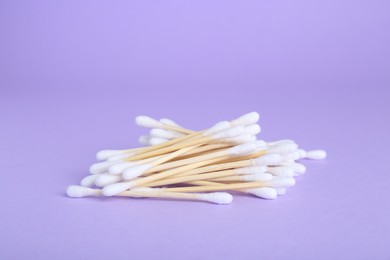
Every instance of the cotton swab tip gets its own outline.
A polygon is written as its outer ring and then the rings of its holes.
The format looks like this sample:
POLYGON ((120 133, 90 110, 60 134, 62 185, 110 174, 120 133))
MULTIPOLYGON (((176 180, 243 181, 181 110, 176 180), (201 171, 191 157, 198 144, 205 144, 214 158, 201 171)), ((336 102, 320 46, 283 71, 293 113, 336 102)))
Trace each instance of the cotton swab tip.
POLYGON ((241 175, 242 174, 246 175, 253 174, 262 173, 266 172, 267 168, 266 166, 254 166, 250 167, 246 167, 234 169, 236 173, 241 175))
POLYGON ((284 142, 280 143, 278 143, 274 145, 270 146, 269 151, 270 153, 287 154, 295 152, 298 148, 298 145, 294 143, 284 142))
POLYGON ((254 124, 258 122, 260 117, 258 113, 256 112, 251 112, 246 114, 232 121, 232 125, 239 125, 246 126, 252 124, 254 124))
POLYGON ((314 150, 310 151, 306 151, 306 156, 304 157, 310 159, 315 160, 321 160, 326 158, 327 156, 327 155, 326 151, 322 150, 314 150))
POLYGON ((303 165, 303 164, 292 162, 294 163, 290 163, 286 165, 286 166, 290 168, 296 173, 300 174, 304 174, 306 171, 306 166, 303 165))
POLYGON ((181 135, 177 135, 173 132, 162 129, 156 128, 154 128, 150 130, 150 136, 159 138, 168 139, 173 139, 178 137, 181 135))
POLYGON ((234 156, 241 156, 250 154, 256 151, 257 150, 257 146, 253 143, 245 143, 247 144, 243 144, 235 146, 227 150, 228 154, 234 156))
POLYGON ((89 171, 89 172, 93 174, 97 174, 102 173, 108 170, 108 168, 118 162, 112 161, 105 161, 103 162, 96 163, 90 166, 89 171))
POLYGON ((150 128, 159 128, 163 126, 160 122, 150 117, 146 116, 137 116, 135 120, 135 122, 138 126, 150 128))
POLYGON ((233 196, 230 194, 226 192, 212 192, 214 193, 210 193, 200 194, 198 195, 201 200, 204 200, 213 203, 223 205, 230 204, 233 200, 233 196))
POLYGON ((151 137, 149 141, 149 144, 152 145, 157 145, 167 142, 168 140, 163 138, 155 137, 151 137))
POLYGON ((91 188, 73 185, 72 185, 68 187, 66 192, 67 196, 75 198, 80 198, 88 196, 96 196, 100 194, 100 191, 96 189, 91 189, 91 188))
POLYGON ((119 150, 102 150, 98 152, 97 151, 96 158, 96 159, 100 161, 105 160, 112 156, 123 153, 125 151, 119 150))
POLYGON ((126 169, 122 174, 124 179, 127 180, 133 179, 138 177, 142 175, 144 172, 150 168, 151 168, 151 165, 149 164, 139 164, 141 165, 136 165, 132 167, 126 169))
POLYGON ((267 171, 274 175, 284 177, 290 177, 294 176, 294 170, 288 167, 269 167, 267 171))
POLYGON ((166 118, 161 118, 159 121, 163 124, 169 125, 171 126, 180 127, 180 125, 176 123, 176 122, 170 119, 166 118))
POLYGON ((260 133, 261 131, 261 129, 259 125, 257 124, 251 124, 253 125, 249 125, 245 127, 245 131, 250 134, 252 135, 256 135, 260 133))
POLYGON ((252 161, 255 166, 268 165, 275 165, 281 162, 282 157, 278 154, 267 154, 262 156, 252 160, 252 161))
POLYGON ((100 175, 96 175, 98 176, 95 181, 94 183, 96 186, 103 187, 117 182, 121 180, 121 176, 119 175, 101 174, 100 175))
POLYGON ((93 175, 89 175, 83 178, 80 183, 82 185, 80 186, 87 187, 91 187, 93 186, 95 181, 98 177, 100 175, 96 174, 91 174, 93 175))
POLYGON ((123 163, 118 163, 111 166, 110 166, 108 170, 109 174, 115 174, 113 175, 120 174, 126 169, 135 165, 134 164, 133 162, 121 162, 123 163))
POLYGON ((231 126, 230 122, 226 121, 223 121, 219 122, 207 130, 203 133, 203 136, 209 136, 220 132, 226 130, 230 128, 231 126))
POLYGON ((116 183, 105 186, 102 190, 103 195, 106 196, 113 196, 118 194, 131 188, 132 187, 132 183, 130 182, 123 182, 119 183, 116 183))
POLYGON ((271 174, 267 173, 259 173, 251 175, 246 175, 242 176, 244 181, 250 182, 261 181, 269 181, 273 179, 273 176, 271 174))
POLYGON ((281 188, 290 187, 294 186, 296 182, 294 178, 292 177, 281 177, 276 179, 275 179, 268 182, 267 185, 274 188, 281 188))
POLYGON ((277 192, 275 189, 267 187, 262 187, 264 188, 249 189, 245 191, 248 193, 254 195, 261 198, 266 199, 272 200, 277 198, 277 192))
POLYGON ((217 133, 213 135, 212 136, 213 139, 220 139, 231 138, 239 136, 245 133, 245 128, 242 126, 235 126, 228 129, 217 133))

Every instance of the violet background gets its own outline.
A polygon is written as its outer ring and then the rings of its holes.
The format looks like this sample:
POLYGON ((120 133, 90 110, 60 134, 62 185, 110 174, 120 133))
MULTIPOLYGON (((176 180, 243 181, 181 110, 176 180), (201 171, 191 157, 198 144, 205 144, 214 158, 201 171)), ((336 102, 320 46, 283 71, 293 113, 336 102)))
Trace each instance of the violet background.
POLYGON ((0 191, 0 259, 286 259, 390 259, 390 196, 388 163, 389 159, 390 7, 389 1, 168 1, 0 1, 0 157, 2 185, 0 191), (155 117, 169 117, 190 128, 201 129, 221 120, 234 118, 251 110, 261 113, 262 138, 269 140, 292 138, 306 149, 321 148, 328 150, 328 159, 318 162, 305 162, 308 171, 287 194, 274 202, 247 196, 236 196, 232 205, 220 206, 206 203, 144 199, 71 199, 64 196, 67 185, 78 183, 84 177, 98 149, 136 147, 138 136, 148 130, 136 127, 133 120, 136 115, 145 114, 155 117))

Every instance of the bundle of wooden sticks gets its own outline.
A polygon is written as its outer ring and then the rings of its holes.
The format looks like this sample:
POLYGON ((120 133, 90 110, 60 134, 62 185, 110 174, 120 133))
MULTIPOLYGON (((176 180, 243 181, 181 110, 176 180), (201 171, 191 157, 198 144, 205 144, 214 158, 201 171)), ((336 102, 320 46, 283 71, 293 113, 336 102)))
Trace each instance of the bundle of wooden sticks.
POLYGON ((93 164, 90 168, 90 175, 83 179, 80 186, 70 185, 67 190, 67 195, 71 197, 102 196, 115 196, 144 198, 149 197, 207 201, 218 204, 230 204, 233 198, 227 191, 250 194, 265 199, 275 199, 279 195, 285 194, 286 188, 295 185, 295 177, 306 171, 305 165, 295 161, 303 159, 322 159, 326 158, 326 152, 322 150, 306 151, 298 148, 297 144, 291 140, 284 140, 269 142, 257 139, 256 135, 262 130, 258 124, 259 116, 257 112, 251 112, 231 121, 222 121, 207 129, 200 131, 189 130, 168 119, 156 120, 146 116, 137 116, 136 123, 140 126, 151 128, 149 136, 141 136, 140 141, 145 147, 122 150, 102 150, 97 153, 97 158, 100 162, 93 164))

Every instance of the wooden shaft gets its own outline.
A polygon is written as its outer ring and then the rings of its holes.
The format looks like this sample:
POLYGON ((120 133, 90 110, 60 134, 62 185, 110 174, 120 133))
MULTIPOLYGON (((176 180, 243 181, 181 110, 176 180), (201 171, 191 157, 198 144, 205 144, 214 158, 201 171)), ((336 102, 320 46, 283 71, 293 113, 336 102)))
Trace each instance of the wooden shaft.
POLYGON ((176 157, 186 153, 198 147, 199 146, 190 146, 192 147, 187 147, 176 151, 154 161, 152 163, 153 166, 157 166, 161 164, 171 160, 171 159, 176 158, 176 157))
POLYGON ((198 131, 200 132, 197 132, 173 139, 169 141, 159 144, 147 147, 145 147, 139 148, 139 151, 136 151, 136 155, 140 155, 152 151, 160 149, 177 144, 178 143, 183 142, 190 139, 195 138, 203 133, 203 131, 198 131))
MULTIPOLYGON (((249 156, 239 157, 228 157, 224 160, 222 161, 218 161, 218 164, 214 164, 203 167, 201 167, 188 171, 181 173, 180 176, 185 176, 195 174, 218 171, 228 169, 253 166, 252 165, 252 161, 251 163, 250 158, 255 158, 255 157, 265 153, 263 152, 260 153, 258 152, 255 153, 249 156), (233 159, 233 162, 225 162, 228 161, 232 161, 233 159), (221 163, 224 162, 226 163, 221 163)), ((166 164, 161 164, 157 169, 157 167, 151 170, 158 172, 157 171, 167 170, 173 168, 177 166, 177 164, 173 164, 173 162, 170 162, 166 164)))
POLYGON ((215 182, 213 181, 193 181, 186 183, 188 184, 198 186, 208 186, 219 185, 223 185, 225 184, 215 182))
POLYGON ((154 167, 147 171, 147 173, 154 172, 159 172, 179 167, 185 165, 202 161, 218 157, 226 156, 226 149, 222 149, 224 150, 209 153, 204 155, 197 156, 185 159, 179 160, 178 160, 164 164, 154 167))
MULTIPOLYGON (((185 142, 180 142, 176 144, 159 149, 155 149, 147 152, 146 153, 138 154, 132 157, 127 159, 127 161, 133 161, 164 154, 178 150, 183 148, 200 144, 206 143, 211 140, 210 139, 209 137, 197 136, 193 137, 195 138, 189 140, 185 142)), ((172 139, 175 140, 177 139, 172 139)))
POLYGON ((223 148, 226 148, 231 147, 230 145, 226 144, 207 144, 193 150, 186 153, 179 157, 177 158, 184 159, 189 158, 196 155, 197 156, 202 155, 211 151, 216 150, 223 148))
POLYGON ((233 176, 219 177, 211 179, 211 181, 222 182, 243 182, 244 180, 243 181, 243 176, 241 175, 237 175, 239 176, 233 176))
MULTIPOLYGON (((167 192, 162 190, 152 191, 137 191, 129 190, 120 193, 114 196, 125 197, 146 198, 169 198, 176 199, 197 200, 204 200, 198 195, 200 194, 192 193, 185 193, 171 192, 167 192)), ((102 195, 102 191, 100 190, 98 191, 99 195, 102 195)))
POLYGON ((226 159, 226 156, 224 157, 215 158, 208 160, 183 166, 169 170, 160 173, 154 174, 132 181, 132 187, 142 186, 153 181, 155 181, 172 176, 173 176, 182 172, 183 172, 200 167, 213 163, 217 162, 217 161, 226 159))
POLYGON ((201 186, 187 187, 167 188, 163 189, 166 191, 173 192, 210 192, 215 191, 232 190, 251 189, 255 188, 266 187, 266 182, 246 182, 244 183, 236 183, 219 185, 209 186, 201 186))
POLYGON ((244 161, 232 162, 233 163, 214 164, 203 167, 198 168, 188 171, 184 172, 178 175, 183 176, 194 175, 199 174, 212 172, 230 169, 252 166, 252 162, 249 160, 242 160, 244 161))
POLYGON ((170 178, 164 179, 146 184, 145 186, 151 187, 167 185, 173 184, 191 182, 189 181, 204 180, 213 179, 219 177, 231 176, 235 174, 235 170, 225 170, 227 171, 222 171, 209 173, 193 175, 170 178))
POLYGON ((174 192, 156 191, 136 191, 128 190, 130 191, 125 191, 117 195, 117 196, 128 197, 133 197, 162 198, 185 199, 198 200, 200 199, 198 194, 190 194, 174 192))
POLYGON ((180 127, 166 124, 162 124, 162 128, 167 129, 165 130, 170 130, 178 132, 185 134, 191 134, 196 132, 192 130, 191 130, 181 127, 180 127))

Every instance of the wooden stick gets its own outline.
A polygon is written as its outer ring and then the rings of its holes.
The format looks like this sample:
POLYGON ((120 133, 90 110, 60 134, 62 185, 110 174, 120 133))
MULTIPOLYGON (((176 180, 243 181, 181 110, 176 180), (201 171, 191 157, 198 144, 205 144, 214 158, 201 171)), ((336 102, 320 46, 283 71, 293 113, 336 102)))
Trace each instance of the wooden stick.
POLYGON ((237 175, 233 176, 219 177, 211 179, 211 181, 224 182, 248 182, 246 181, 245 181, 242 175, 237 175))
MULTIPOLYGON (((254 166, 253 165, 250 159, 258 157, 267 153, 263 151, 260 151, 248 156, 240 157, 229 157, 225 160, 221 161, 218 161, 218 164, 211 164, 207 166, 203 167, 201 167, 188 171, 181 173, 180 176, 184 176, 203 173, 212 172, 229 169, 254 166), (233 162, 227 162, 225 161, 230 161, 229 160, 233 162)), ((162 164, 161 167, 166 164, 162 164)))
MULTIPOLYGON (((145 198, 168 198, 172 199, 193 200, 206 201, 214 203, 222 204, 226 204, 226 202, 225 203, 221 203, 214 200, 212 200, 208 199, 204 196, 209 194, 201 193, 185 193, 171 192, 167 192, 163 190, 150 190, 144 189, 146 190, 130 190, 122 192, 114 196, 122 197, 145 198)), ((102 190, 98 189, 93 189, 94 193, 93 196, 102 196, 102 190)))
POLYGON ((220 160, 224 160, 229 156, 224 156, 226 157, 220 157, 207 160, 198 162, 196 163, 186 165, 176 168, 162 172, 145 177, 137 179, 131 182, 131 187, 143 186, 144 185, 153 181, 155 181, 172 176, 187 171, 213 163, 217 162, 220 160))
POLYGON ((198 186, 207 186, 220 185, 224 185, 223 183, 219 183, 212 181, 193 181, 186 183, 188 184, 198 186))
POLYGON ((182 127, 183 126, 178 126, 170 125, 162 123, 163 128, 167 130, 170 130, 184 134, 191 134, 196 132, 196 131, 182 127))
POLYGON ((203 180, 214 179, 220 177, 231 176, 236 174, 236 170, 224 170, 226 171, 221 171, 202 174, 191 175, 187 176, 182 176, 173 178, 158 180, 160 181, 151 182, 143 186, 153 187, 158 186, 169 185, 173 184, 191 182, 189 181, 203 180))
POLYGON ((162 128, 166 130, 173 130, 171 131, 179 132, 185 134, 192 134, 196 132, 197 131, 190 130, 182 127, 165 124, 162 124, 162 128))
POLYGON ((149 172, 147 173, 156 172, 160 172, 166 170, 176 168, 185 165, 207 160, 214 158, 226 156, 228 155, 226 149, 223 149, 212 152, 203 155, 191 157, 186 159, 178 160, 164 164, 154 167, 146 172, 149 172))
POLYGON ((175 158, 192 150, 193 150, 199 146, 190 146, 192 147, 187 147, 176 151, 160 158, 152 162, 151 165, 155 167, 170 160, 175 158))
MULTIPOLYGON (((157 150, 155 146, 151 146, 147 148, 154 148, 149 151, 140 153, 138 153, 130 158, 126 159, 128 161, 133 161, 155 156, 168 153, 171 152, 187 147, 206 143, 212 140, 211 138, 196 135, 192 138, 189 138, 188 141, 179 142, 175 144, 164 147, 158 149, 157 150)), ((172 141, 176 140, 178 139, 174 139, 172 141)), ((166 143, 161 143, 164 144, 166 143)))
POLYGON ((183 156, 178 157, 178 159, 186 159, 195 156, 203 155, 204 154, 214 150, 218 150, 218 149, 231 147, 231 145, 222 143, 224 144, 206 144, 199 147, 182 155, 183 156))
POLYGON ((247 182, 243 183, 236 183, 219 185, 209 186, 202 186, 186 187, 164 188, 165 191, 174 192, 210 192, 215 191, 232 190, 251 189, 255 188, 266 187, 266 182, 247 182))

